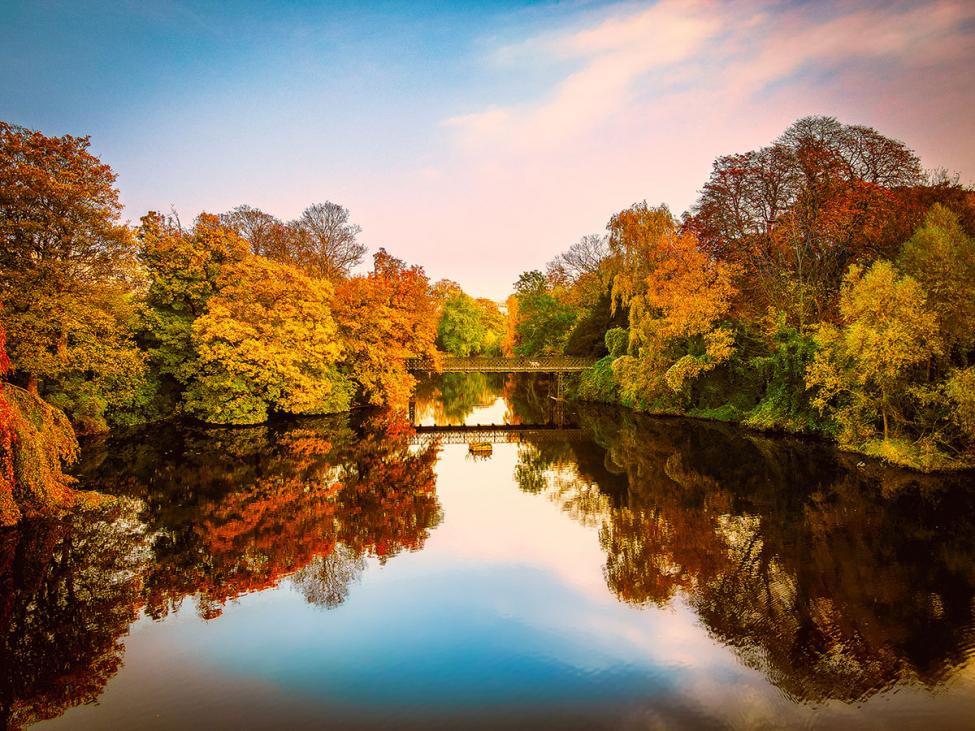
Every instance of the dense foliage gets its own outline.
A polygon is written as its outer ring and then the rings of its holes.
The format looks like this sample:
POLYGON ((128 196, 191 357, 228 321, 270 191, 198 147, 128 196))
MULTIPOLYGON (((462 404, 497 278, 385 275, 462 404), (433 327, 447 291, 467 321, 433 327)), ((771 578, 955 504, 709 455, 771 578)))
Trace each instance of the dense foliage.
MULTIPOLYGON (((78 442, 64 413, 44 401, 36 394, 9 383, 0 382, 0 527, 14 525, 25 515, 42 515, 75 505, 84 495, 71 488, 73 479, 63 471, 63 466, 77 458, 78 442)), ((5 348, 6 336, 0 324, 0 376, 7 373, 9 362, 5 348)))
MULTIPOLYGON (((684 414, 744 423, 755 428, 824 434, 847 448, 927 471, 975 465, 971 426, 975 311, 975 193, 938 174, 927 180, 914 153, 903 144, 866 127, 844 125, 828 117, 800 119, 767 149, 719 158, 693 210, 679 221, 665 208, 638 203, 611 217, 603 250, 596 250, 585 276, 567 277, 564 261, 577 253, 578 245, 549 265, 548 276, 527 272, 516 286, 516 310, 509 338, 516 350, 540 352, 533 334, 539 310, 524 307, 528 297, 549 296, 579 313, 564 352, 602 356, 594 368, 581 376, 576 393, 582 399, 615 402, 653 413, 684 414), (592 277, 603 283, 612 315, 624 314, 628 331, 625 348, 619 342, 620 323, 611 321, 592 277), (596 322, 608 337, 601 348, 596 322)), ((561 344, 561 322, 542 327, 551 347, 561 344)))
MULTIPOLYGON (((380 250, 369 275, 350 276, 366 251, 347 209, 330 202, 310 206, 289 224, 245 205, 221 215, 202 213, 186 228, 177 216, 148 212, 135 229, 123 223, 114 171, 89 152, 88 138, 55 137, 0 122, 0 297, 10 356, 4 355, 0 409, 0 505, 4 523, 16 522, 24 509, 34 512, 73 501, 62 468, 75 457, 75 433, 105 432, 110 428, 184 414, 214 424, 255 424, 278 414, 321 414, 347 410, 357 400, 374 404, 404 404, 413 386, 405 362, 411 356, 439 361, 435 343, 439 313, 434 292, 421 267, 412 267, 380 250)), ((478 301, 485 330, 477 347, 497 352, 503 332, 498 307, 478 301)))
POLYGON ((0 295, 14 380, 67 412, 79 431, 104 431, 113 415, 123 420, 132 403, 144 372, 144 355, 133 343, 134 313, 131 288, 136 275, 133 235, 120 219, 121 209, 113 171, 88 151, 88 138, 45 136, 37 132, 0 122, 0 295))
POLYGON ((354 403, 405 406, 415 385, 407 360, 493 354, 528 356, 564 353, 602 358, 577 384, 577 395, 649 411, 743 422, 751 427, 826 434, 843 447, 926 470, 975 465, 975 238, 975 193, 940 174, 927 178, 910 148, 869 128, 812 116, 796 122, 767 148, 718 158, 695 206, 679 220, 665 207, 638 203, 611 216, 605 235, 586 235, 541 270, 523 272, 505 306, 469 296, 447 279, 432 286, 423 271, 379 250, 370 273, 353 275, 365 252, 347 209, 331 202, 312 205, 290 223, 245 205, 220 215, 201 213, 188 228, 176 217, 149 212, 135 229, 123 223, 114 171, 89 152, 88 138, 52 136, 0 122, 0 291, 7 344, 0 418, 4 521, 15 521, 22 507, 70 502, 61 467, 73 456, 73 433, 89 433, 180 414, 219 424, 255 424, 278 414, 321 414, 345 410, 354 403), (45 467, 16 472, 17 460, 32 450, 45 467))

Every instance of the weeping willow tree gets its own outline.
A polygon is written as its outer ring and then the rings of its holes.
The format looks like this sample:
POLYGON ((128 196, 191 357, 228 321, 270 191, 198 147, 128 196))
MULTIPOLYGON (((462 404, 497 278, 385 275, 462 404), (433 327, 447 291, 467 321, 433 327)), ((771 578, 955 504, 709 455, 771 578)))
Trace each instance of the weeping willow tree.
MULTIPOLYGON (((73 479, 62 470, 77 458, 78 444, 70 423, 64 413, 26 390, 5 382, 0 382, 0 526, 10 526, 19 522, 22 517, 50 513, 76 506, 84 498, 87 502, 95 499, 93 494, 76 491, 71 487, 73 479)), ((10 369, 5 347, 5 332, 0 324, 0 377, 10 369)))

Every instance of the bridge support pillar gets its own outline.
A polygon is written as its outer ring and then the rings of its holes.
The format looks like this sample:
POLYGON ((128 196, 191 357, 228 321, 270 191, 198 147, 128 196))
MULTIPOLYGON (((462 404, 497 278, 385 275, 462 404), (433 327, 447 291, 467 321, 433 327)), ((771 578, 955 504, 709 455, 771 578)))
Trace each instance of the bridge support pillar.
POLYGON ((556 375, 556 392, 555 411, 554 415, 556 425, 560 427, 564 425, 565 418, 564 409, 565 404, 564 393, 564 372, 559 371, 556 375))

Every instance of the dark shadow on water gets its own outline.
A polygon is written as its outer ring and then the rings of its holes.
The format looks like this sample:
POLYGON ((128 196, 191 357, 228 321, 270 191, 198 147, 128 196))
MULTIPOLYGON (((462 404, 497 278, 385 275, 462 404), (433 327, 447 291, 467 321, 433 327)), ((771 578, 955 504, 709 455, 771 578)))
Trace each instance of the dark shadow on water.
POLYGON ((525 446, 516 473, 522 490, 545 494, 578 520, 598 526, 608 586, 620 600, 637 605, 665 605, 679 595, 687 599, 713 637, 734 648, 744 663, 763 672, 782 691, 797 701, 862 700, 900 681, 935 687, 971 659, 975 641, 975 487, 971 475, 932 477, 884 467, 814 442, 757 435, 729 426, 689 420, 650 418, 606 407, 582 406, 578 420, 592 439, 555 448, 550 445, 525 446))

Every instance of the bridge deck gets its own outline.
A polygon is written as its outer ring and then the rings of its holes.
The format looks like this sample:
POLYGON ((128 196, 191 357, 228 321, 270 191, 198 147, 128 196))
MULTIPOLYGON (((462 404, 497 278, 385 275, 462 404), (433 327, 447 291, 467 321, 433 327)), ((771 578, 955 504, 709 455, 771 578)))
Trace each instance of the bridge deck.
MULTIPOLYGON (((513 358, 480 356, 467 358, 457 357, 443 357, 441 372, 527 372, 548 373, 579 372, 592 367, 596 359, 578 357, 562 356, 511 357, 513 358)), ((436 370, 429 360, 422 359, 412 359, 407 362, 409 370, 420 372, 436 370)))

